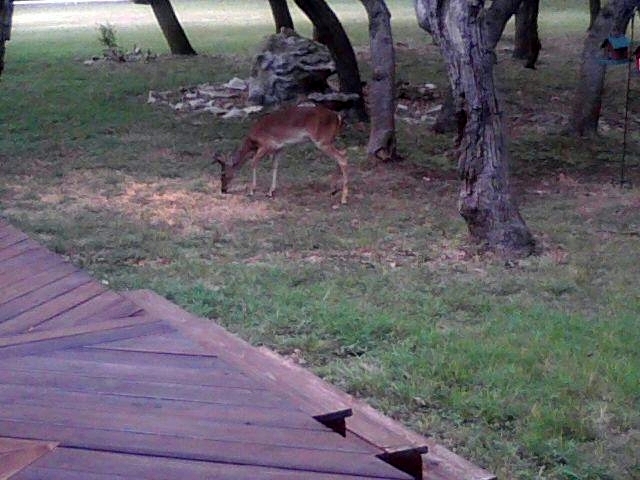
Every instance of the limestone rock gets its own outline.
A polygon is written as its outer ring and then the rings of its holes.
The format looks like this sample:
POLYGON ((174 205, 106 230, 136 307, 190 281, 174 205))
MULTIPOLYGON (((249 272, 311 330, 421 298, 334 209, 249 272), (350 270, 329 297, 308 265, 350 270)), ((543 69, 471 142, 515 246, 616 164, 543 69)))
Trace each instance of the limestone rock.
POLYGON ((260 53, 256 55, 249 83, 249 101, 256 104, 267 105, 277 104, 295 99, 299 95, 304 95, 314 92, 328 92, 327 78, 335 72, 335 66, 330 53, 326 46, 312 40, 302 37, 291 31, 284 31, 268 37, 260 53))
POLYGON ((225 84, 224 83, 224 87, 229 89, 236 90, 241 90, 243 91, 247 89, 247 82, 243 79, 237 78, 239 77, 234 77, 225 84))

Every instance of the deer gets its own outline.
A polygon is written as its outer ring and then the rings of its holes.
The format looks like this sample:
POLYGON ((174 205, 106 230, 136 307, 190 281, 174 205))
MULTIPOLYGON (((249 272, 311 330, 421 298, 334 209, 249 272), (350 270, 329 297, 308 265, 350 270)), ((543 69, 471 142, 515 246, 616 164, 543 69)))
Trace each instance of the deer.
POLYGON ((347 204, 348 188, 347 159, 346 151, 338 149, 334 144, 342 125, 342 119, 337 113, 322 106, 308 106, 298 105, 277 110, 258 119, 250 128, 240 147, 231 156, 214 153, 214 161, 221 164, 221 193, 228 193, 229 185, 238 169, 251 157, 252 165, 252 181, 248 192, 252 196, 257 186, 256 169, 260 161, 267 156, 272 156, 272 182, 267 196, 272 198, 276 189, 279 155, 284 147, 310 141, 320 150, 338 162, 342 175, 341 204, 347 204))

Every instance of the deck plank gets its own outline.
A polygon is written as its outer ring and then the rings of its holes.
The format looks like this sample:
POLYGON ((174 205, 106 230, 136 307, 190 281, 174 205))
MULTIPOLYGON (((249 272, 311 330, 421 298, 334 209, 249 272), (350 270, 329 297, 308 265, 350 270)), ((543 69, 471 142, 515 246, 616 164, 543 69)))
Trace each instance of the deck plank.
POLYGON ((237 465, 206 462, 194 462, 171 458, 132 455, 117 453, 58 448, 55 452, 42 459, 28 469, 15 476, 11 480, 34 480, 38 479, 57 480, 129 479, 134 478, 140 479, 145 478, 157 480, 201 480, 206 478, 220 480, 300 480, 303 476, 305 480, 363 480, 372 478, 370 477, 307 472, 249 465, 237 465))
POLYGON ((9 233, 0 239, 0 251, 7 249, 12 246, 26 241, 29 238, 25 234, 21 232, 16 230, 15 232, 7 232, 9 233))
POLYGON ((42 249, 31 251, 28 255, 13 258, 4 262, 0 262, 0 287, 5 287, 11 285, 24 279, 28 279, 33 275, 43 271, 57 268, 61 265, 68 263, 58 256, 53 256, 48 252, 42 249))
POLYGON ((0 261, 7 261, 17 257, 30 255, 30 252, 42 248, 36 244, 28 239, 24 239, 17 242, 7 246, 0 248, 0 261))
POLYGON ((117 339, 130 338, 150 333, 171 332, 173 328, 158 320, 141 317, 132 317, 96 323, 90 326, 83 326, 57 331, 47 331, 0 337, 0 359, 26 355, 33 355, 79 346, 96 344, 117 339))
MULTIPOLYGON (((178 385, 222 386, 240 388, 266 389, 240 371, 229 366, 215 357, 192 357, 188 359, 183 357, 164 354, 149 354, 135 355, 136 358, 147 358, 147 363, 137 363, 126 360, 131 357, 131 352, 111 350, 111 355, 105 355, 105 350, 97 350, 95 354, 98 359, 93 361, 84 355, 85 359, 78 359, 78 350, 72 349, 45 356, 23 356, 7 359, 3 364, 14 371, 38 373, 57 373, 84 378, 88 377, 159 383, 166 382, 178 385), (183 366, 190 359, 191 366, 183 366), (122 362, 117 361, 122 357, 122 362)), ((88 355, 94 353, 89 350, 88 355)))
MULTIPOLYGON (((132 480, 132 476, 123 476, 107 473, 100 473, 74 470, 70 470, 68 466, 49 468, 38 467, 37 464, 28 467, 13 475, 10 480, 132 480)), ((184 480, 190 480, 188 478, 184 480)))
POLYGON ((15 473, 25 468, 44 455, 48 454, 56 447, 56 443, 50 442, 34 441, 0 437, 0 479, 6 479, 11 478, 15 473))
POLYGON ((108 290, 104 290, 97 295, 79 304, 44 321, 32 329, 36 331, 66 328, 85 325, 90 325, 94 323, 109 319, 130 317, 138 315, 142 313, 142 309, 138 306, 112 291, 108 290))
POLYGON ((326 451, 350 452, 374 455, 378 452, 371 447, 367 448, 366 444, 346 441, 327 428, 305 428, 306 422, 295 426, 277 426, 244 422, 228 422, 223 419, 215 419, 203 417, 193 421, 193 417, 184 416, 178 411, 174 411, 163 417, 159 416, 159 412, 139 410, 133 414, 116 410, 106 411, 97 404, 94 410, 72 408, 73 404, 66 408, 15 403, 8 405, 4 405, 0 414, 0 420, 16 422, 35 422, 48 426, 50 432, 54 434, 61 425, 79 430, 115 430, 144 435, 148 437, 159 436, 167 439, 174 438, 227 442, 237 444, 239 439, 257 445, 264 445, 326 451))
MULTIPOLYGON (((241 373, 240 371, 232 367, 214 354, 177 354, 169 352, 148 352, 132 350, 114 350, 97 345, 90 348, 86 347, 75 348, 70 350, 51 352, 45 356, 31 357, 25 359, 31 359, 36 362, 41 361, 45 362, 50 358, 66 362, 73 362, 79 365, 87 365, 90 369, 97 368, 103 368, 110 365, 123 365, 140 368, 161 369, 167 371, 174 368, 198 370, 202 373, 207 373, 204 369, 217 368, 227 372, 241 373)), ((176 375, 184 375, 186 371, 180 370, 176 375)))
POLYGON ((313 449, 256 443, 243 439, 236 441, 226 441, 153 434, 147 434, 124 431, 83 428, 47 423, 23 421, 12 421, 0 419, 0 431, 11 431, 23 438, 38 438, 54 434, 60 446, 138 455, 147 455, 188 460, 289 469, 293 470, 358 475, 389 479, 407 480, 411 477, 366 453, 313 449))
POLYGON ((0 238, 3 238, 11 234, 13 230, 18 230, 16 229, 5 222, 1 220, 0 221, 0 238))
MULTIPOLYGON (((3 304, 0 310, 0 322, 3 322, 41 305, 82 285, 92 282, 92 280, 85 272, 76 271, 76 272, 36 290, 3 304)), ((0 332, 3 326, 0 323, 0 332)))
POLYGON ((140 337, 133 339, 118 340, 113 342, 100 344, 100 348, 107 349, 133 351, 155 353, 160 352, 178 354, 199 355, 197 354, 210 355, 212 350, 204 348, 177 331, 171 336, 160 334, 148 335, 144 337, 140 337))
POLYGON ((14 280, 11 285, 7 286, 0 291, 0 305, 54 282, 78 270, 70 264, 61 264, 58 268, 35 273, 19 280, 14 280))
POLYGON ((110 411, 116 411, 132 415, 142 410, 153 413, 161 417, 177 411, 185 421, 196 421, 201 418, 232 423, 249 423, 257 425, 274 426, 289 428, 303 428, 307 430, 327 430, 320 423, 305 415, 283 402, 264 404, 255 402, 250 405, 243 405, 224 403, 217 403, 210 401, 181 400, 135 396, 128 396, 110 393, 69 391, 64 389, 30 385, 2 384, 0 388, 0 401, 7 404, 11 403, 42 406, 59 405, 67 405, 72 409, 94 411, 98 405, 110 411))
POLYGON ((95 282, 90 281, 82 284, 53 298, 46 302, 36 306, 0 323, 0 335, 6 335, 30 332, 35 327, 45 322, 51 318, 62 314, 78 305, 83 303, 105 291, 103 286, 95 282))
POLYGON ((182 385, 167 383, 159 383, 108 378, 97 378, 68 375, 66 378, 55 373, 39 372, 35 373, 16 370, 9 372, 0 369, 0 383, 8 385, 39 385, 45 388, 52 388, 75 392, 118 395, 130 397, 139 397, 156 399, 179 400, 249 406, 257 404, 269 407, 278 408, 282 403, 282 398, 269 390, 226 386, 209 387, 196 385, 182 385))

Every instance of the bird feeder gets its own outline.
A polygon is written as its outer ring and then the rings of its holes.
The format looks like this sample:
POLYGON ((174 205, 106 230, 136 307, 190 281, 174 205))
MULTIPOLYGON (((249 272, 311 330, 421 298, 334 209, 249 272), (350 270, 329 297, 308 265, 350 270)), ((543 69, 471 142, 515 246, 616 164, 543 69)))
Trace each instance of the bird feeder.
POLYGON ((623 35, 611 35, 602 42, 601 47, 603 54, 602 63, 609 64, 619 64, 626 63, 629 58, 629 50, 631 43, 629 39, 623 35))

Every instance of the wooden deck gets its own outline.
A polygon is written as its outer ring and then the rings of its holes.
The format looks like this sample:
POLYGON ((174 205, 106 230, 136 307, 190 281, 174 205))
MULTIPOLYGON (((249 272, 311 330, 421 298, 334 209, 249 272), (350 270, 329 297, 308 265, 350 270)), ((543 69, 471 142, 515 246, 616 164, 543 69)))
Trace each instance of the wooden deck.
POLYGON ((495 477, 329 385, 307 371, 264 349, 254 348, 210 321, 194 317, 150 291, 115 293, 0 219, 0 479, 30 480, 167 479, 408 479, 413 478, 487 480, 495 477))

